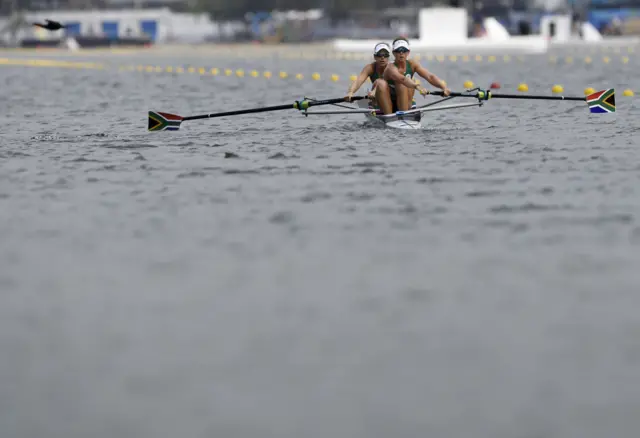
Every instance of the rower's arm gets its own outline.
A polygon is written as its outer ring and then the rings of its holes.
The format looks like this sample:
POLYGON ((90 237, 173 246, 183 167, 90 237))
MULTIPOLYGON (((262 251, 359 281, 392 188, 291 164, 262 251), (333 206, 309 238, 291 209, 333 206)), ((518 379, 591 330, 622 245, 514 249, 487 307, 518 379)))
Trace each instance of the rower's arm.
POLYGON ((411 64, 415 72, 426 80, 432 85, 441 89, 444 90, 446 89, 446 84, 439 78, 434 74, 429 71, 424 67, 419 64, 419 63, 415 61, 411 64))
POLYGON ((367 79, 369 75, 373 73, 373 69, 371 64, 369 64, 364 67, 359 75, 354 82, 353 81, 348 90, 348 93, 354 93, 358 91, 358 90, 367 79))
POLYGON ((400 73, 396 66, 391 64, 386 67, 383 77, 387 81, 391 80, 395 82, 406 86, 411 89, 417 89, 419 85, 414 82, 410 77, 407 77, 400 73))

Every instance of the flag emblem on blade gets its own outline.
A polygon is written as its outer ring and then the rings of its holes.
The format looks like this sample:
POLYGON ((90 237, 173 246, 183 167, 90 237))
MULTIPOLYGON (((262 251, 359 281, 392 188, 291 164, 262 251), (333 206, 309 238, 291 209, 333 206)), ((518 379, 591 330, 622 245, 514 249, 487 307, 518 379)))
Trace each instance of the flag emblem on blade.
POLYGON ((589 95, 586 97, 586 101, 592 113, 606 113, 615 112, 615 96, 614 89, 609 89, 601 91, 589 95))
POLYGON ((182 117, 177 115, 166 113, 149 111, 148 116, 148 130, 151 131, 174 130, 178 130, 183 119, 182 117))

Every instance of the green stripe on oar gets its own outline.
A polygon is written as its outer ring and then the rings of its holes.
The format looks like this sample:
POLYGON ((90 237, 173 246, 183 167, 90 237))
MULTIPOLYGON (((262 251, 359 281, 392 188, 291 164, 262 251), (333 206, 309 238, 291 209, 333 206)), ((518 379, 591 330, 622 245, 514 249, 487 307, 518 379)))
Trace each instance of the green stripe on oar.
MULTIPOLYGON (((322 100, 313 100, 305 99, 288 104, 273 106, 230 111, 226 112, 198 115, 183 117, 178 115, 162 112, 149 111, 148 131, 178 130, 183 121, 221 117, 282 110, 295 109, 303 111, 313 106, 327 105, 340 103, 345 101, 345 97, 337 98, 322 100)), ((361 96, 352 97, 353 102, 367 97, 361 96)))

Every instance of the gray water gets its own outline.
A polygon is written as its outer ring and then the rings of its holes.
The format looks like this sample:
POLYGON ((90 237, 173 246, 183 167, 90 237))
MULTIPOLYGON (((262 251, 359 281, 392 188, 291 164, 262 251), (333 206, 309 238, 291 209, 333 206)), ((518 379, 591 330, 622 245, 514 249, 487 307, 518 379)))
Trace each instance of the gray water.
POLYGON ((585 87, 618 89, 618 113, 592 116, 581 103, 492 100, 480 109, 430 113, 428 127, 415 133, 369 127, 361 115, 304 117, 292 111, 187 122, 179 132, 146 133, 146 113, 151 109, 187 115, 291 102, 303 96, 329 98, 343 95, 349 82, 243 78, 119 71, 124 64, 188 65, 344 75, 358 72, 364 62, 257 59, 129 58, 102 54, 95 58, 109 67, 101 70, 0 66, 0 436, 9 438, 150 437, 356 437, 591 438, 635 436, 640 428, 640 200, 639 108, 636 99, 621 97, 622 88, 637 88, 639 61, 565 65, 540 56, 513 63, 431 63, 427 65, 457 90, 466 79, 485 85, 498 80, 506 93, 526 81, 532 93, 550 94, 551 84, 564 84, 567 94, 581 95, 585 87))

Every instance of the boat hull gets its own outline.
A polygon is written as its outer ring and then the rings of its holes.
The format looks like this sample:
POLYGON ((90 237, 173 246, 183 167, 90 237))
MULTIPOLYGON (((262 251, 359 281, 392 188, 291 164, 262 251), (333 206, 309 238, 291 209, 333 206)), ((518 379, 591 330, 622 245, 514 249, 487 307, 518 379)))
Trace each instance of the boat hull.
POLYGON ((358 105, 362 108, 367 108, 373 111, 370 113, 365 113, 365 117, 369 120, 386 128, 410 130, 422 129, 422 112, 416 112, 405 114, 398 112, 393 115, 385 116, 383 117, 381 112, 369 106, 369 101, 358 101, 358 105), (375 110, 377 114, 373 114, 375 110))

